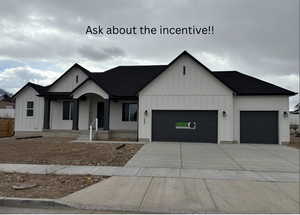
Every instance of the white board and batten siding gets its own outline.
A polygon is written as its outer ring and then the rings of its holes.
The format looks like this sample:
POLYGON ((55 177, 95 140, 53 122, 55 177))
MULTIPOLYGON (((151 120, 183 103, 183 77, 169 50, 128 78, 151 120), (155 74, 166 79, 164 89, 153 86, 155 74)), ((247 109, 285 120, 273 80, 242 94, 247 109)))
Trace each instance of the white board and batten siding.
POLYGON ((67 73, 51 87, 50 86, 49 92, 70 92, 72 91, 84 81, 88 78, 86 74, 84 72, 77 68, 73 68, 72 70, 67 73), (76 84, 76 76, 78 76, 78 81, 76 84))
MULTIPOLYGON (((78 68, 74 68, 66 74, 52 86, 49 90, 51 92, 70 92, 72 91, 88 78, 86 74, 78 68), (76 82, 76 75, 78 78, 78 82, 76 82)), ((63 120, 63 100, 59 100, 55 101, 51 100, 50 111, 50 129, 65 130, 71 130, 72 128, 72 120, 63 120)), ((82 116, 79 120, 79 129, 82 124, 83 124, 83 121, 82 116)), ((79 109, 80 108, 85 111, 85 104, 80 105, 79 109)), ((82 111, 80 111, 80 114, 82 114, 82 111)))
MULTIPOLYGON (((278 111, 278 117, 279 145, 283 142, 289 142, 290 138, 289 125, 289 116, 285 117, 283 113, 285 112, 289 113, 289 96, 237 96, 235 100, 235 107, 234 128, 234 132, 235 140, 240 140, 240 111, 278 111)), ((263 121, 260 123, 264 123, 263 121)))
POLYGON ((33 88, 29 87, 27 87, 18 95, 17 96, 15 104, 15 131, 42 131, 43 127, 44 111, 44 98, 40 97, 37 96, 38 92, 36 92, 33 88), (27 109, 27 103, 28 101, 32 101, 34 102, 34 106, 33 111, 34 112, 33 116, 28 117, 26 113, 27 109))
POLYGON ((137 121, 122 121, 122 109, 123 103, 136 103, 139 101, 124 101, 120 100, 116 102, 115 101, 111 101, 110 104, 110 121, 109 119, 110 129, 113 130, 122 130, 137 131, 137 121))
POLYGON ((233 137, 233 96, 232 91, 218 80, 203 67, 195 62, 190 57, 183 55, 166 70, 162 73, 139 93, 139 139, 146 139, 151 141, 151 123, 152 119, 151 112, 153 110, 218 110, 218 142, 223 141, 232 141, 233 137), (186 69, 186 74, 183 76, 183 65, 186 69), (227 116, 223 117, 222 112, 226 110, 227 116), (144 114, 147 109, 148 115, 144 114))

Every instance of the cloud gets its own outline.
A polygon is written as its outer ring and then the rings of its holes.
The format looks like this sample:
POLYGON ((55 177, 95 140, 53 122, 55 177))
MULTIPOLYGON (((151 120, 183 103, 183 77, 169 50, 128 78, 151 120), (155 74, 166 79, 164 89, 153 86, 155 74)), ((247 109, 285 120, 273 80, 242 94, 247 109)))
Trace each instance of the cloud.
POLYGON ((1 88, 5 89, 10 92, 14 93, 28 82, 32 82, 37 84, 46 85, 47 85, 53 82, 59 75, 59 73, 51 71, 42 70, 34 69, 28 66, 24 66, 26 67, 17 67, 6 69, 0 73, 0 78, 1 88))
MULTIPOLYGON (((63 1, 59 0, 45 1, 30 0, 20 6, 20 1, 15 0, 1 2, 0 12, 1 16, 0 25, 0 59, 24 62, 23 63, 31 68, 43 71, 56 66, 61 74, 76 61, 92 71, 102 71, 111 67, 124 64, 167 64, 181 52, 187 50, 210 68, 216 70, 236 70, 271 82, 295 91, 300 91, 296 78, 299 74, 299 0, 284 1, 278 0, 205 0, 201 1, 193 0, 188 1, 182 0, 162 1, 156 0, 140 1, 136 0, 128 1, 99 1, 95 0, 81 1, 63 1), (170 26, 203 25, 215 25, 215 34, 209 37, 189 36, 168 37, 164 36, 115 36, 109 37, 85 35, 86 26, 109 25, 114 25, 126 27, 146 25, 157 26, 161 25, 170 26), (43 68, 32 66, 38 62, 43 62, 48 65, 43 68)), ((20 79, 15 79, 16 84, 19 88, 25 82, 20 79)), ((16 69, 15 65, 4 65, 8 69, 16 69)), ((296 101, 295 96, 291 100, 291 107, 296 101)), ((5 71, 2 65, 0 75, 5 71)), ((36 74, 35 78, 38 82, 40 77, 36 74)), ((0 86, 5 85, 1 79, 0 86)), ((44 76, 43 80, 49 79, 44 76)))
POLYGON ((122 49, 114 47, 104 48, 105 49, 100 48, 92 47, 85 45, 81 47, 78 50, 82 58, 85 58, 100 62, 101 61, 107 60, 113 58, 121 57, 125 56, 125 51, 122 50, 122 49))

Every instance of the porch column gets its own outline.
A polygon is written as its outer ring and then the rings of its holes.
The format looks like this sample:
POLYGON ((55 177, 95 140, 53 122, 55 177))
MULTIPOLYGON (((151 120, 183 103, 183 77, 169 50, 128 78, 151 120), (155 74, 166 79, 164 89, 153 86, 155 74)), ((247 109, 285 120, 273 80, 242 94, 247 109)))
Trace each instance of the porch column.
POLYGON ((79 114, 79 99, 74 99, 73 102, 73 117, 72 115, 73 119, 72 130, 78 130, 79 114))
POLYGON ((110 105, 110 100, 108 99, 104 99, 104 128, 102 129, 107 130, 109 130, 109 121, 110 105))
POLYGON ((51 100, 47 97, 44 97, 44 114, 43 129, 50 129, 50 104, 51 100))

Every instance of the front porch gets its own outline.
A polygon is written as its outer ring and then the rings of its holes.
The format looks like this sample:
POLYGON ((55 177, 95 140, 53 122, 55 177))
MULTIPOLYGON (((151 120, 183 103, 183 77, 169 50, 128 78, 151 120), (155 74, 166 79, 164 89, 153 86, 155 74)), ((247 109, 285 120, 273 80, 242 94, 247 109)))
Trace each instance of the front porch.
MULTIPOLYGON (((49 96, 45 97, 44 126, 44 130, 52 131, 78 131, 79 136, 84 136, 88 137, 90 126, 92 126, 94 139, 103 140, 113 139, 136 140, 137 138, 137 116, 135 116, 135 120, 129 119, 124 119, 124 104, 136 104, 136 115, 137 113, 137 105, 138 101, 133 99, 129 100, 119 99, 110 99, 105 96, 94 93, 84 93, 71 96, 63 95, 65 96, 49 96), (95 122, 97 118, 98 123, 95 122)), ((135 111, 131 109, 127 111, 135 111)))

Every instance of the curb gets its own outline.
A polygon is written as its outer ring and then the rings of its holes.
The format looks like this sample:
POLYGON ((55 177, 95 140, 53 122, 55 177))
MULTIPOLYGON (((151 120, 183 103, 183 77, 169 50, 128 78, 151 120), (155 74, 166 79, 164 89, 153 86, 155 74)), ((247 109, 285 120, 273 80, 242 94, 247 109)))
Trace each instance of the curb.
POLYGON ((61 209, 72 208, 66 204, 63 203, 58 200, 54 199, 47 199, 27 198, 23 198, 5 197, 0 197, 0 206, 15 207, 25 207, 44 208, 49 208, 49 207, 61 209))

